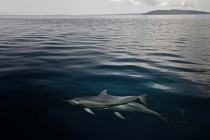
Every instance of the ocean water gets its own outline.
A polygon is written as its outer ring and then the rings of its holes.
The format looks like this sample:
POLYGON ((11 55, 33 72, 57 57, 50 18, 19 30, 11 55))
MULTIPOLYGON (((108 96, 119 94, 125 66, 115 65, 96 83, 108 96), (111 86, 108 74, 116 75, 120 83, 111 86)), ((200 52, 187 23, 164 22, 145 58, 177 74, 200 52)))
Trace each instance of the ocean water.
POLYGON ((149 140, 210 140, 210 134, 210 15, 174 16, 119 16, 0 16, 0 117, 1 139, 5 139, 64 140, 126 140, 130 139, 149 140), (164 123, 158 117, 142 113, 124 112, 120 113, 127 119, 123 120, 118 118, 109 110, 94 110, 95 115, 87 113, 82 107, 74 106, 62 101, 82 96, 93 96, 97 95, 106 88, 109 94, 119 96, 130 96, 148 94, 147 107, 167 117, 168 123, 164 123))

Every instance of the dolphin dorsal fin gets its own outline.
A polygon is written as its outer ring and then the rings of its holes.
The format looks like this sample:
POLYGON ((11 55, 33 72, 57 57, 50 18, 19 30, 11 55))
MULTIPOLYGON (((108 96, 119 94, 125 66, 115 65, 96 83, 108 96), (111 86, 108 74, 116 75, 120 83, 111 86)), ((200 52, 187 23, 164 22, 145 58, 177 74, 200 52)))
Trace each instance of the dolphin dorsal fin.
POLYGON ((142 102, 146 105, 147 105, 147 94, 142 94, 144 95, 140 95, 139 98, 141 101, 142 102))
POLYGON ((107 96, 108 95, 107 90, 103 90, 99 95, 100 96, 107 96))

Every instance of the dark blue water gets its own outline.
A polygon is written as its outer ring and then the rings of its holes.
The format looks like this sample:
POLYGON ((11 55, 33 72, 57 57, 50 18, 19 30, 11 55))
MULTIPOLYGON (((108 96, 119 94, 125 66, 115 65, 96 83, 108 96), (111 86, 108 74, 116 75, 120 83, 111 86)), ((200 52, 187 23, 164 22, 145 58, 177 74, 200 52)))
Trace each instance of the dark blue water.
POLYGON ((10 139, 19 139, 70 140, 112 140, 116 139, 125 140, 129 139, 150 140, 198 140, 208 140, 210 136, 210 34, 210 16, 197 15, 199 16, 87 16, 83 17, 69 16, 0 16, 0 120, 1 136, 10 139), (148 94, 148 108, 158 112, 168 118, 168 123, 164 123, 157 117, 140 113, 121 112, 126 120, 119 119, 110 110, 96 110, 94 115, 88 114, 83 108, 71 105, 61 101, 80 96, 98 95, 103 89, 107 89, 110 94, 119 96, 148 94))

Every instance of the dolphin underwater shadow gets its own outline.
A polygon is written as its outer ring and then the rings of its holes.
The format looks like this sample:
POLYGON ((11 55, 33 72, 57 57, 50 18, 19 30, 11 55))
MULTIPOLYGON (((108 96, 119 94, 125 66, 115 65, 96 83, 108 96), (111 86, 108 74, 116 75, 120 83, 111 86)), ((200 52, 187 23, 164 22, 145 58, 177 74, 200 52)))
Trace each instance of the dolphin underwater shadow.
POLYGON ((147 104, 146 100, 147 94, 145 94, 138 96, 117 96, 109 95, 107 92, 107 90, 103 90, 98 96, 91 96, 81 97, 75 98, 71 100, 64 100, 64 101, 69 103, 75 105, 83 106, 85 110, 86 111, 91 114, 96 114, 90 109, 98 110, 102 110, 107 109, 113 111, 116 116, 121 119, 127 119, 118 112, 139 112, 156 116, 160 118, 163 122, 167 122, 167 119, 162 116, 158 113, 154 111, 149 109, 145 106, 136 102, 134 102, 138 99, 140 99, 141 102, 145 104, 147 104))
POLYGON ((167 123, 167 121, 166 117, 164 117, 158 113, 148 108, 142 104, 140 104, 136 102, 132 102, 125 104, 112 107, 106 108, 115 112, 113 113, 118 117, 122 119, 126 119, 126 118, 122 116, 119 112, 119 111, 122 112, 137 112, 144 113, 149 115, 153 115, 159 117, 163 122, 167 123))

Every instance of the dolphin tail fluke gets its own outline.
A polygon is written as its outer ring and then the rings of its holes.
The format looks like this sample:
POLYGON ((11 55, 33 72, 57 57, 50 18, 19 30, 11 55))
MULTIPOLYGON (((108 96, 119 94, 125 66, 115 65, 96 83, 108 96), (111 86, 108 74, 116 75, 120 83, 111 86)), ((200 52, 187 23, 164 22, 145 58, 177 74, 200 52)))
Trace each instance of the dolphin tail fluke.
POLYGON ((114 112, 114 113, 118 118, 122 119, 126 119, 126 118, 122 116, 119 112, 114 112))
POLYGON ((162 116, 162 120, 163 122, 168 123, 168 121, 167 116, 163 116, 165 117, 162 116))
POLYGON ((189 123, 185 120, 184 115, 184 109, 182 108, 180 108, 181 115, 182 121, 182 123, 188 125, 189 123))
POLYGON ((147 100, 146 102, 147 98, 147 94, 142 94, 144 95, 140 95, 139 98, 143 104, 144 103, 146 106, 147 104, 147 100))
POLYGON ((88 108, 84 108, 86 112, 87 112, 91 114, 95 114, 92 110, 88 108))
POLYGON ((192 124, 187 121, 186 120, 184 117, 184 109, 182 108, 180 109, 181 111, 182 122, 185 126, 186 125, 193 127, 193 124, 192 124))
POLYGON ((167 120, 168 114, 165 116, 163 116, 159 115, 159 117, 164 123, 168 123, 168 118, 167 120))

